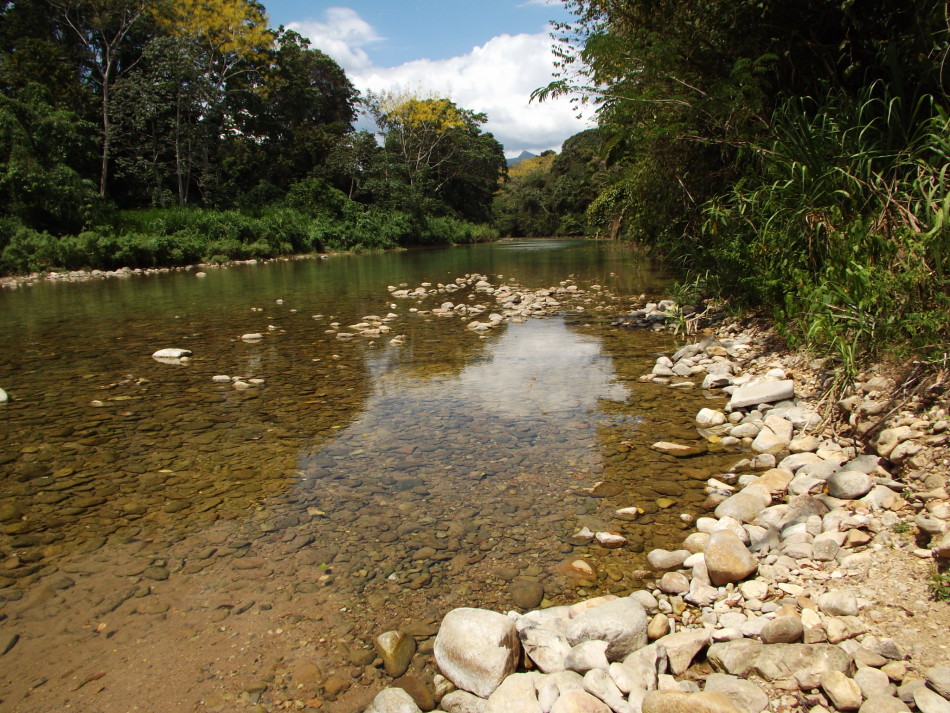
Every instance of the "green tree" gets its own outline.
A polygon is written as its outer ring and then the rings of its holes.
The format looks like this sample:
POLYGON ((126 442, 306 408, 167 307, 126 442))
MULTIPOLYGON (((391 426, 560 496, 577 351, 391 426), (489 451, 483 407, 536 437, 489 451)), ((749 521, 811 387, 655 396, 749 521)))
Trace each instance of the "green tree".
POLYGON ((73 113, 53 106, 47 89, 40 84, 30 84, 19 91, 16 96, 0 95, 0 213, 17 219, 30 228, 60 234, 79 231, 100 207, 94 183, 83 178, 77 169, 95 155, 96 128, 93 124, 83 121, 73 113))
POLYGON ((480 127, 487 119, 486 115, 461 108, 449 99, 390 95, 370 96, 369 106, 394 167, 409 186, 444 203, 447 207, 470 220, 487 220, 491 197, 506 170, 503 149, 490 133, 483 133, 480 127))
POLYGON ((114 83, 121 74, 131 68, 138 60, 137 53, 128 51, 128 46, 134 39, 133 29, 146 17, 146 0, 58 0, 53 3, 59 10, 64 24, 79 41, 83 50, 83 67, 98 96, 101 137, 99 184, 99 195, 105 197, 107 192, 113 139, 111 105, 111 94, 114 83))

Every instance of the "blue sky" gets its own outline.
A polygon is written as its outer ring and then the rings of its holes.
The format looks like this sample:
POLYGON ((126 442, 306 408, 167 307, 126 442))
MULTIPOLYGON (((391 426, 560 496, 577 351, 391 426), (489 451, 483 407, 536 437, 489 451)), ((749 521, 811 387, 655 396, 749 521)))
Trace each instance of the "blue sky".
POLYGON ((529 104, 531 91, 550 82, 553 68, 549 22, 570 19, 560 0, 342 0, 338 3, 301 0, 263 0, 272 26, 284 25, 311 39, 312 44, 336 59, 359 90, 446 96, 465 108, 486 113, 489 118, 484 128, 494 134, 511 157, 526 149, 535 153, 550 148, 558 149, 565 139, 590 125, 577 119, 567 100, 529 104))

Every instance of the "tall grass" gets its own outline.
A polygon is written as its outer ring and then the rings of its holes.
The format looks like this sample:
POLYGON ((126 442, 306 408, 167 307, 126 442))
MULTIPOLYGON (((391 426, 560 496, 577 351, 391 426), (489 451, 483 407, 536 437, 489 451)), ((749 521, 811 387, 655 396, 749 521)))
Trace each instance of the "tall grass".
POLYGON ((749 153, 750 169, 729 193, 705 205, 702 241, 695 249, 705 263, 714 269, 729 290, 748 301, 773 305, 777 319, 792 340, 837 353, 847 371, 854 371, 861 359, 878 354, 882 345, 898 345, 924 353, 943 350, 950 334, 950 300, 947 289, 950 264, 950 118, 933 97, 924 96, 911 105, 875 84, 858 101, 831 94, 821 102, 797 98, 789 101, 773 116, 771 142, 749 153))

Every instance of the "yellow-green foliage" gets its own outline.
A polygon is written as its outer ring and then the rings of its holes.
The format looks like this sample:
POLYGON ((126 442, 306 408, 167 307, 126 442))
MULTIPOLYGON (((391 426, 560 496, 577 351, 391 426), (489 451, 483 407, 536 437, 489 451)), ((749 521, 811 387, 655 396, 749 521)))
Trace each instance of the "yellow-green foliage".
POLYGON ((557 156, 556 153, 551 152, 543 155, 530 158, 521 161, 508 169, 508 175, 511 180, 515 180, 522 179, 532 174, 542 172, 549 172, 557 156))

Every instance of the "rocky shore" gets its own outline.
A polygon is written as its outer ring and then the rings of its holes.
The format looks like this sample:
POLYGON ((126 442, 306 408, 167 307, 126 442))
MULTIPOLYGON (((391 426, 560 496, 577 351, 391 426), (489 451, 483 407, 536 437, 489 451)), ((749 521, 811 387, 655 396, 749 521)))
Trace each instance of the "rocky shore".
MULTIPOLYGON (((24 275, 16 275, 0 276, 0 289, 13 290, 41 283, 74 283, 108 279, 126 279, 136 276, 147 276, 181 272, 191 272, 198 278, 207 276, 206 271, 244 265, 248 266, 272 262, 316 258, 318 255, 306 254, 287 257, 227 261, 218 263, 199 263, 195 265, 189 265, 170 267, 138 268, 123 267, 113 270, 88 269, 78 270, 64 270, 37 272, 24 275)), ((326 259, 329 255, 321 254, 320 259, 326 259)))
MULTIPOLYGON (((643 379, 677 388, 704 388, 714 400, 721 391, 730 399, 724 407, 701 409, 694 425, 711 445, 736 450, 736 465, 707 482, 706 512, 677 550, 652 550, 647 557, 654 574, 651 588, 518 614, 459 607, 445 615, 433 647, 438 670, 431 691, 412 687, 383 689, 366 711, 370 713, 410 713, 437 708, 448 713, 750 713, 857 711, 861 713, 950 713, 950 606, 927 595, 927 573, 937 582, 950 554, 950 509, 946 479, 948 420, 943 390, 937 385, 898 383, 880 369, 870 371, 841 399, 829 401, 823 362, 775 349, 771 334, 733 325, 707 330, 670 356, 663 356, 643 379)), ((394 631, 378 636, 376 650, 387 671, 397 672, 415 650, 411 635, 394 631)), ((682 314, 667 304, 652 305, 617 325, 654 328, 682 314)), ((653 448, 688 460, 695 449, 660 441, 653 448)), ((636 508, 626 508, 620 517, 637 518, 636 508)))

